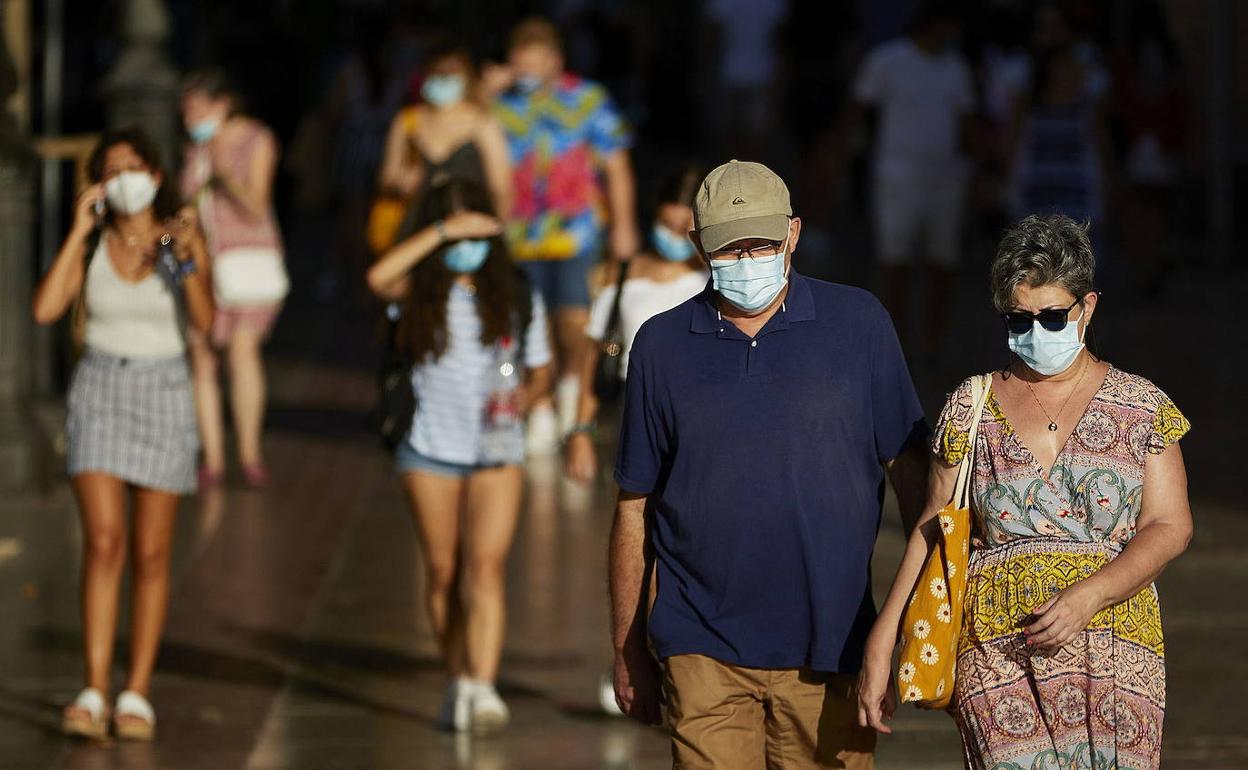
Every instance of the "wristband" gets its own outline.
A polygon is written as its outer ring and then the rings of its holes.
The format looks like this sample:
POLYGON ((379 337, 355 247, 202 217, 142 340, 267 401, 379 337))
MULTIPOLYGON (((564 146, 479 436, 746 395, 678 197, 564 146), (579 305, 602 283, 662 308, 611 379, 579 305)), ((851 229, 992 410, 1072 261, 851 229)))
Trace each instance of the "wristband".
POLYGON ((565 441, 577 434, 582 433, 586 434, 592 439, 597 439, 597 431, 596 424, 589 422, 583 422, 575 425, 568 431, 565 437, 565 441))
POLYGON ((434 226, 436 231, 439 236, 441 243, 445 243, 449 240, 445 228, 443 220, 440 219, 434 222, 434 226))

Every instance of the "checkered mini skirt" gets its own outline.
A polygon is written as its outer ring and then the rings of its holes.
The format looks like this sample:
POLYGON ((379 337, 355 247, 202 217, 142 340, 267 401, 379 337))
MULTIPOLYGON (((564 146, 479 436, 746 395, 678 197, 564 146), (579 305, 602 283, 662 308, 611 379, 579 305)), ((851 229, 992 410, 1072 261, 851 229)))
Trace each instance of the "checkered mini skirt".
POLYGON ((89 349, 84 353, 73 374, 67 401, 68 472, 71 477, 84 472, 102 472, 141 487, 188 494, 196 489, 196 462, 199 443, 192 387, 185 356, 147 360, 124 358, 89 349))

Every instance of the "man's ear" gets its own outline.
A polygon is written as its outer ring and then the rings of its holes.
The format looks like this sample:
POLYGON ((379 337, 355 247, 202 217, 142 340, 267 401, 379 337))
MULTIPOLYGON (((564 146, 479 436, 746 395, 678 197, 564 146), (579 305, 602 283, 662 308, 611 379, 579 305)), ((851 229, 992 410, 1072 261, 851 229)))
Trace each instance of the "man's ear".
POLYGON ((791 254, 795 251, 800 238, 802 223, 800 217, 791 217, 790 223, 789 236, 790 239, 789 252, 791 254))

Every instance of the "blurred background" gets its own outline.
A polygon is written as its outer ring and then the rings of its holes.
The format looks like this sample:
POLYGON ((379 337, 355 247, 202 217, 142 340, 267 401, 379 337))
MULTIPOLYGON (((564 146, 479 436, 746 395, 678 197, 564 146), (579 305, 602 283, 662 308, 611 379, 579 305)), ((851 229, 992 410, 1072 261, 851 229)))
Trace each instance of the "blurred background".
MULTIPOLYGON (((397 487, 366 426, 378 353, 377 307, 364 290, 349 175, 371 172, 394 114, 418 99, 427 56, 448 44, 464 44, 481 63, 504 61, 511 26, 532 13, 549 17, 562 32, 568 70, 602 82, 633 129, 640 212, 648 212, 659 181, 681 162, 712 166, 733 157, 764 162, 787 180, 805 229, 795 265, 808 275, 883 290, 871 209, 872 163, 880 119, 855 96, 865 57, 879 44, 915 32, 912 0, 608 0, 384 2, 380 0, 2 0, 0 67, 0 485, 0 666, 0 767, 663 767, 664 736, 599 715, 591 703, 607 645, 603 557, 612 491, 604 481, 590 490, 570 487, 552 463, 532 462, 524 524, 513 557, 513 633, 503 663, 518 717, 509 734, 483 747, 435 733, 424 715, 436 707, 436 662, 418 605, 420 571, 397 487), (157 676, 169 727, 161 745, 115 752, 66 746, 55 733, 57 709, 76 687, 75 522, 59 456, 69 352, 65 330, 32 328, 29 293, 64 238, 87 152, 104 127, 140 122, 158 139, 169 167, 177 166, 185 139, 177 112, 180 74, 208 65, 232 75, 251 114, 275 130, 282 148, 275 198, 294 288, 272 342, 269 438, 275 483, 261 494, 221 490, 190 501, 179 533, 173 613, 157 676)), ((1004 336, 989 302, 986 269, 1003 226, 1021 213, 1012 149, 1020 99, 1051 66, 1050 34, 1079 62, 1097 109, 1098 206, 1089 209, 1103 294, 1096 344, 1110 362, 1160 383, 1196 426, 1185 445, 1198 533, 1194 548, 1162 582, 1173 670, 1166 767, 1248 767, 1248 736, 1239 717, 1248 667, 1234 651, 1248 623, 1243 603, 1217 606, 1214 595, 1244 595, 1245 575, 1237 544, 1248 534, 1242 492, 1244 303, 1248 280, 1248 8, 1232 0, 981 0, 958 3, 956 23, 940 28, 939 46, 964 57, 973 95, 959 154, 965 175, 965 209, 953 279, 938 306, 942 329, 932 345, 906 345, 916 382, 931 415, 961 377, 1005 363, 1004 336)), ((881 748, 882 767, 959 767, 950 724, 907 715, 909 729, 881 748)), ((877 565, 885 587, 901 539, 889 512, 877 565)), ((898 329, 907 342, 931 336, 918 315, 898 329)))

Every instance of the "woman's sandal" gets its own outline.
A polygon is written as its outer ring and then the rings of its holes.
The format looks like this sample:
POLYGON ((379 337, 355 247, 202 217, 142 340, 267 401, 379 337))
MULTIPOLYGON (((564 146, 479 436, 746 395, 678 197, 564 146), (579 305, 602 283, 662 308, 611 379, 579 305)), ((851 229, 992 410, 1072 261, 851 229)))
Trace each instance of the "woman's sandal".
POLYGON ((104 696, 97 688, 86 688, 80 692, 72 704, 66 706, 63 712, 62 730, 65 735, 101 740, 107 738, 108 728, 108 716, 104 696))
POLYGON ((115 736, 120 740, 139 741, 150 741, 154 739, 156 718, 153 708, 147 699, 134 691, 126 690, 119 695, 114 709, 113 722, 115 736))

